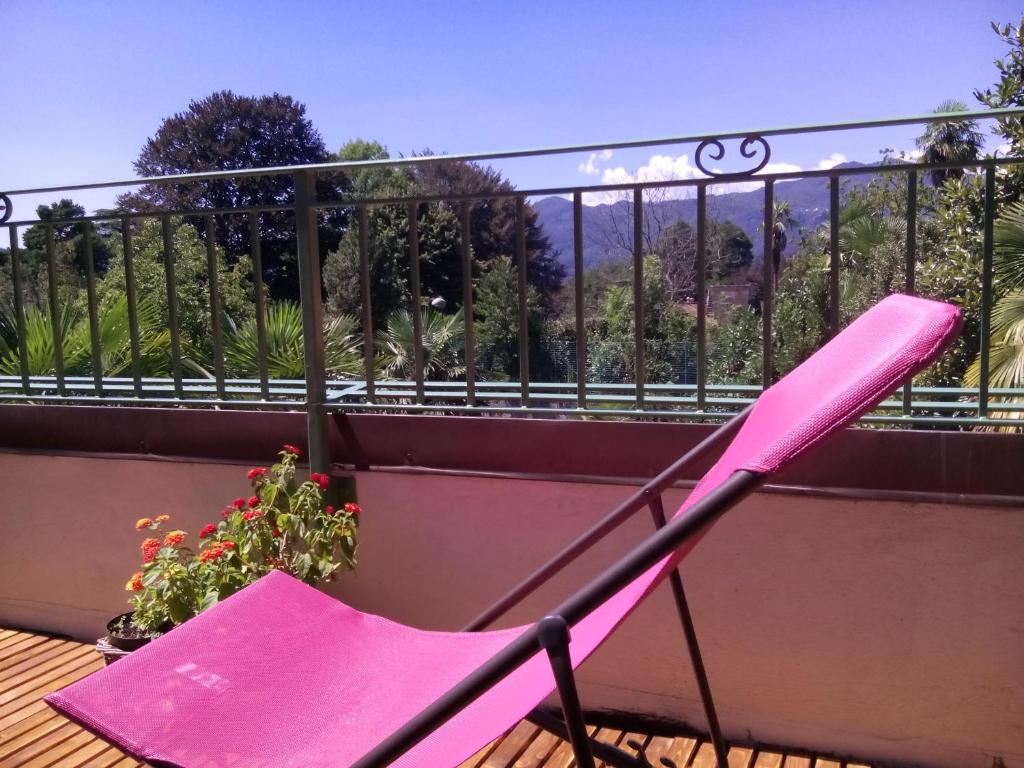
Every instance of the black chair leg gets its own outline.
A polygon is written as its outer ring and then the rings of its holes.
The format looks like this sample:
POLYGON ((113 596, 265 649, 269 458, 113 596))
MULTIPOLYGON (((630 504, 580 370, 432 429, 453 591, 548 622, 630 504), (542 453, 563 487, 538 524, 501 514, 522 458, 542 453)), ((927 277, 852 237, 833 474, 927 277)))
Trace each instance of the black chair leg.
POLYGON ((546 616, 538 625, 540 646, 547 652, 561 701, 566 726, 578 768, 595 768, 594 761, 580 703, 569 652, 570 637, 567 622, 560 616, 546 616))

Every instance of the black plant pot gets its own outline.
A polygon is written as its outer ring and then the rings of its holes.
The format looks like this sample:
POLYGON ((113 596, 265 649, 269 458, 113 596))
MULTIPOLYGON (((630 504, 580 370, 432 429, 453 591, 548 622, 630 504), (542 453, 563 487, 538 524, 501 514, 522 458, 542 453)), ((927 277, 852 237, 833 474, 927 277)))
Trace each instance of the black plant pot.
POLYGON ((108 641, 111 646, 126 651, 134 651, 164 633, 161 631, 155 632, 145 631, 136 627, 133 621, 133 612, 128 612, 111 619, 107 624, 108 641))

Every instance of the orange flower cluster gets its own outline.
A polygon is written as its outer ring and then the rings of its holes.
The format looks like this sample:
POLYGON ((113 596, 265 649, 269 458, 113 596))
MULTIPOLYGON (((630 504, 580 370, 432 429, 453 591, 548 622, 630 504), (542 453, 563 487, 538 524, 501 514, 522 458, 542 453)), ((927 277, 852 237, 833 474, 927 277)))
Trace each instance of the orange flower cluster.
POLYGON ((207 549, 200 553, 199 557, 199 561, 204 563, 218 560, 228 552, 235 549, 235 542, 227 541, 222 542, 216 542, 207 549))
POLYGON ((168 533, 165 537, 163 542, 164 546, 177 546, 184 540, 186 535, 184 531, 176 530, 168 533))
POLYGON ((135 525, 136 530, 141 530, 145 528, 148 528, 154 524, 154 522, 151 518, 147 517, 143 517, 138 520, 135 525))
POLYGON ((139 592, 143 590, 142 576, 142 572, 136 572, 126 584, 125 589, 132 592, 139 592))

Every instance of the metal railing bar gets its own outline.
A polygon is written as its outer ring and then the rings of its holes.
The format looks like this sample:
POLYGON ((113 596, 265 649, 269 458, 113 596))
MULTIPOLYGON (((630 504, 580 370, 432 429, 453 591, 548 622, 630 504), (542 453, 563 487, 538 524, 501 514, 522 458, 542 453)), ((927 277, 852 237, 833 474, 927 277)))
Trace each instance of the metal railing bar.
POLYGON ((762 323, 762 385, 765 390, 772 384, 772 354, 773 340, 772 317, 775 275, 773 261, 774 215, 774 181, 767 180, 764 185, 763 254, 762 323))
POLYGON ((646 376, 644 355, 645 349, 644 305, 643 287, 644 251, 643 191, 635 188, 632 203, 633 229, 633 295, 635 358, 634 370, 635 382, 635 397, 637 409, 642 411, 644 406, 644 387, 646 376))
POLYGON ((414 356, 414 373, 416 388, 416 399, 421 405, 424 401, 424 359, 423 336, 423 314, 424 310, 422 306, 420 280, 419 234, 418 229, 418 203, 409 203, 407 208, 408 224, 408 243, 410 267, 410 279, 412 299, 412 312, 414 356))
MULTIPOLYGON (((616 184, 577 185, 528 189, 476 191, 470 193, 384 197, 376 198, 355 198, 316 203, 312 206, 317 210, 349 209, 363 205, 371 207, 406 204, 413 202, 427 203, 472 201, 484 198, 498 200, 519 197, 531 198, 582 193, 604 193, 640 189, 645 191, 712 184, 723 187, 732 184, 769 180, 777 182, 804 179, 856 176, 874 174, 892 174, 940 169, 982 169, 1022 164, 1019 156, 938 163, 913 163, 879 164, 824 170, 811 169, 767 174, 757 173, 739 178, 717 179, 705 176, 690 178, 616 184)), ((167 209, 155 212, 130 212, 132 218, 158 217, 165 214, 187 217, 242 214, 248 212, 294 212, 294 205, 278 205, 215 209, 167 209)), ((125 213, 97 215, 52 221, 53 226, 73 225, 86 221, 115 221, 125 213)), ((10 222, 19 226, 39 225, 39 219, 10 222)), ((74 187, 58 187, 51 191, 70 190, 74 187)))
POLYGON ((216 254, 216 242, 213 215, 204 217, 204 222, 206 237, 207 275, 209 291, 214 373, 217 393, 220 397, 224 397, 225 380, 225 371, 223 341, 221 322, 221 305, 216 254))
POLYGON ((830 240, 829 263, 829 337, 835 336, 839 331, 840 319, 840 253, 839 236, 840 192, 838 175, 832 175, 829 179, 830 194, 829 211, 830 230, 829 235, 830 240))
POLYGON ((585 324, 585 291, 582 193, 574 192, 573 197, 574 288, 576 374, 577 404, 580 409, 586 408, 587 368, 587 342, 585 324))
POLYGON ((983 250, 982 259, 982 300, 981 304, 979 366, 980 368, 979 385, 978 416, 983 418, 988 415, 988 382, 990 370, 990 338, 993 297, 993 229, 995 214, 995 168, 986 168, 984 184, 983 250))
POLYGON ((181 350, 179 324, 175 257, 170 217, 162 216, 161 221, 165 278, 168 306, 168 323, 170 335, 172 377, 175 383, 175 396, 182 396, 182 381, 181 350))
POLYGON ((363 205, 357 208, 358 246, 362 312, 362 324, 364 348, 363 352, 366 383, 366 397, 369 403, 374 403, 374 349, 369 256, 367 207, 363 205))
POLYGON ((125 186, 134 186, 259 176, 283 175, 308 170, 316 173, 352 169, 425 165, 443 163, 507 159, 621 149, 641 148, 715 140, 743 139, 752 136, 763 137, 854 130, 942 122, 954 122, 1024 115, 1024 108, 1003 108, 999 109, 941 113, 870 120, 774 127, 713 133, 705 133, 646 139, 558 146, 539 148, 398 158, 383 160, 350 161, 257 168, 132 178, 124 180, 19 189, 3 191, 8 195, 21 195, 125 186))
POLYGON ((86 277, 87 310, 89 323, 90 341, 90 350, 94 387, 97 395, 102 396, 103 388, 102 352, 98 316, 95 276, 94 251, 92 241, 93 231, 91 223, 86 222, 82 226, 82 231, 86 277))
POLYGON ((248 215, 250 227, 250 257, 252 262, 255 302, 255 317, 258 349, 257 353, 258 359, 257 363, 261 392, 264 398, 269 398, 270 393, 269 384, 269 369, 267 355, 266 323, 267 323, 265 292, 263 273, 260 224, 258 213, 251 211, 248 215))
POLYGON ((58 390, 61 394, 65 394, 64 375, 63 346, 63 330, 58 303, 58 295, 54 235, 53 226, 47 225, 45 230, 47 271, 48 279, 48 296, 51 321, 51 328, 53 343, 53 361, 58 390))
POLYGON ((19 365, 21 386, 27 394, 30 390, 30 372, 28 358, 24 311, 22 303, 22 289, 17 226, 12 224, 8 229, 10 245, 10 258, 12 275, 13 303, 18 340, 19 365))
MULTIPOLYGON (((905 292, 910 295, 915 294, 915 288, 917 245, 917 171, 910 171, 907 175, 906 247, 905 260, 905 292)), ((903 409, 904 415, 911 415, 913 404, 913 376, 909 376, 905 381, 903 387, 903 409)))
POLYGON ((125 275, 126 295, 129 329, 132 379, 137 396, 141 393, 141 381, 140 348, 136 288, 134 274, 134 257, 131 230, 131 219, 122 217, 121 222, 125 275))
MULTIPOLYGON (((176 209, 172 208, 148 211, 122 211, 104 212, 64 219, 47 220, 53 227, 69 226, 86 222, 96 223, 107 222, 117 222, 126 217, 134 219, 160 218, 166 215, 195 218, 199 218, 209 215, 243 215, 249 213, 294 212, 294 206, 290 204, 277 204, 261 206, 243 206, 227 208, 176 209)), ((39 219, 13 222, 8 222, 23 226, 36 225, 41 223, 39 219)))
POLYGON ((476 371, 474 324, 474 302, 473 261, 471 240, 470 201, 463 201, 460 205, 460 248, 463 294, 464 350, 466 373, 466 396, 469 406, 475 405, 476 371))
POLYGON ((696 388, 698 409, 703 411, 707 389, 707 331, 706 318, 707 314, 706 259, 706 240, 707 216, 706 206, 707 184, 702 184, 697 187, 696 280, 696 299, 697 303, 696 336, 697 359, 696 368, 696 388))
POLYGON ((529 319, 528 308, 527 254, 525 228, 525 198, 518 195, 515 199, 515 229, 518 294, 518 348, 520 383, 520 402, 522 407, 528 408, 530 404, 529 341, 528 323, 529 319))

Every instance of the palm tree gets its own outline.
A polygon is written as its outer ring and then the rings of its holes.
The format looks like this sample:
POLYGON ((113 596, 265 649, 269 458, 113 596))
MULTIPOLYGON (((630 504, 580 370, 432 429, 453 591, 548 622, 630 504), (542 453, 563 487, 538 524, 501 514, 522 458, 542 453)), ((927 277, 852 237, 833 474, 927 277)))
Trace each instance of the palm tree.
MULTIPOLYGON (((98 323, 101 371, 104 376, 125 376, 132 370, 131 339, 126 296, 121 296, 98 316, 98 323)), ((139 365, 142 376, 168 376, 170 369, 170 335, 168 330, 161 327, 160 308, 154 301, 144 298, 137 303, 136 311, 139 345, 139 365)), ((64 373, 70 376, 84 376, 92 373, 91 338, 88 316, 80 307, 66 303, 58 319, 64 373)), ((54 338, 52 318, 49 313, 34 306, 25 307, 23 318, 28 372, 34 376, 52 375, 55 371, 54 338)), ((19 344, 16 319, 12 312, 0 311, 0 375, 20 375, 19 344)), ((196 367, 187 357, 183 362, 196 367)))
MULTIPOLYGON (((993 233, 993 265, 995 277, 1009 290, 995 303, 991 318, 988 386, 992 388, 1024 389, 1024 203, 1018 202, 1010 205, 995 223, 993 233)), ((971 365, 964 377, 964 386, 977 387, 980 383, 980 355, 971 365)), ((993 406, 993 417, 1019 420, 1024 419, 1024 413, 1017 411, 999 411, 993 406)), ((1024 397, 992 397, 993 402, 1024 404, 1024 397)), ((1006 432, 1020 427, 1006 427, 1006 432)))
MULTIPOLYGON (((270 379, 300 379, 304 377, 303 319, 300 305, 290 302, 278 302, 270 305, 267 310, 265 326, 268 375, 270 379)), ((330 319, 324 326, 324 352, 326 373, 336 378, 357 378, 363 371, 362 343, 355 318, 350 315, 343 314, 330 319)), ((259 339, 256 319, 250 319, 234 329, 229 329, 224 348, 225 365, 228 376, 253 377, 259 375, 259 339)))
MULTIPOLYGON (((422 312, 422 341, 425 378, 451 379, 464 374, 465 368, 460 355, 463 336, 462 310, 450 315, 428 308, 422 312)), ((411 312, 403 309, 391 313, 384 329, 377 334, 378 366, 383 377, 411 379, 415 376, 415 332, 411 312)))
MULTIPOLYGON (((923 153, 922 158, 928 163, 962 162, 968 163, 978 158, 984 142, 983 134, 979 131, 977 122, 972 120, 951 120, 928 124, 924 134, 916 139, 916 144, 923 153)), ((937 168, 929 171, 929 177, 935 186, 940 187, 947 178, 961 178, 964 174, 963 168, 937 168)), ((943 101, 934 111, 936 114, 967 111, 967 107, 964 103, 954 100, 943 101)))
POLYGON ((781 270, 781 264, 782 254, 787 245, 788 240, 786 232, 787 228, 795 227, 798 223, 792 215, 790 201, 775 201, 773 208, 772 252, 773 268, 773 286, 777 291, 781 270))

